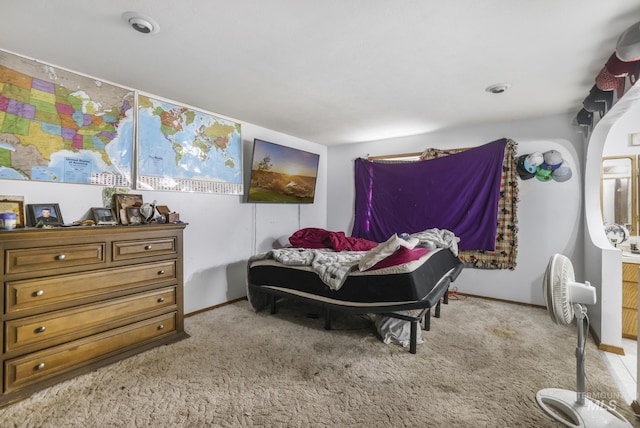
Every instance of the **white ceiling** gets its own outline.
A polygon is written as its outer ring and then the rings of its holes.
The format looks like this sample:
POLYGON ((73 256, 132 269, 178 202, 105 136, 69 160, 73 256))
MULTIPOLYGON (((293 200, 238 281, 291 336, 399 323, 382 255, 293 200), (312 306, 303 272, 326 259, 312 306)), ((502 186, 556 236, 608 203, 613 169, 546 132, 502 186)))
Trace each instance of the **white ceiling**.
POLYGON ((640 19, 640 4, 635 0, 455 0, 321 0, 106 0, 0 0, 0 48, 225 116, 326 145, 334 145, 416 134, 465 124, 578 112, 600 69, 613 52, 620 33, 640 19), (160 23, 159 33, 146 35, 134 31, 121 16, 126 11, 137 11, 160 23), (510 82, 511 90, 497 96, 484 91, 489 85, 510 82))

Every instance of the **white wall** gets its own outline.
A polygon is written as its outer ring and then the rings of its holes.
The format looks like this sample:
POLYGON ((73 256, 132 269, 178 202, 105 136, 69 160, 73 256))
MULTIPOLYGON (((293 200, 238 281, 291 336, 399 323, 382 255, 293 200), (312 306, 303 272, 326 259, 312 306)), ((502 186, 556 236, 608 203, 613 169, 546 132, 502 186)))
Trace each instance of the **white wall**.
POLYGON ((582 198, 582 168, 583 162, 582 137, 572 125, 573 115, 559 115, 541 118, 479 125, 424 135, 329 148, 328 207, 327 226, 329 230, 351 232, 353 226, 354 198, 353 160, 358 157, 411 152, 419 152, 429 147, 440 148, 469 147, 476 146, 505 137, 510 138, 518 143, 518 154, 525 154, 537 151, 558 150, 572 168, 573 176, 569 181, 562 183, 553 181, 544 183, 534 179, 519 182, 518 227, 519 225, 517 266, 515 270, 495 270, 465 269, 454 285, 462 292, 513 301, 544 305, 542 294, 542 277, 549 259, 554 253, 562 253, 572 260, 577 280, 582 280, 584 268, 582 198))
MULTIPOLYGON (((601 266, 602 290, 599 295, 600 307, 603 312, 602 321, 599 330, 602 342, 614 346, 622 346, 621 336, 622 332, 621 319, 618 323, 617 315, 622 305, 622 259, 621 252, 610 245, 607 241, 603 241, 599 252, 602 258, 601 266), (616 322, 607 322, 613 318, 616 322), (616 317, 610 316, 615 313, 616 317)), ((640 146, 633 146, 629 144, 631 134, 640 132, 640 126, 637 121, 640 116, 640 104, 636 99, 638 90, 635 88, 614 106, 616 110, 608 113, 602 123, 598 123, 598 127, 603 127, 607 130, 602 151, 602 156, 640 155, 640 146)), ((593 157, 597 157, 599 142, 593 141, 597 136, 595 132, 591 139, 589 149, 594 151, 593 157)), ((594 168, 593 180, 600 179, 600 170, 594 168)), ((597 207, 593 206, 593 213, 596 218, 600 213, 597 207)))
POLYGON ((601 120, 596 119, 596 124, 586 146, 584 200, 585 208, 585 260, 589 261, 585 266, 585 274, 596 287, 598 294, 598 304, 589 310, 592 328, 602 344, 622 349, 621 326, 622 285, 621 252, 613 247, 606 239, 600 207, 600 189, 602 156, 622 154, 628 141, 628 133, 635 132, 637 127, 634 121, 639 112, 640 100, 640 88, 635 86, 628 89, 625 94, 601 120))
MULTIPOLYGON (((308 226, 325 227, 327 207, 327 147, 236 120, 241 123, 244 158, 245 184, 248 180, 253 139, 258 138, 284 145, 320 154, 319 168, 315 202, 307 205, 289 204, 249 204, 240 196, 194 193, 143 191, 135 190, 131 193, 142 194, 145 202, 157 201, 180 213, 181 220, 189 223, 184 233, 184 254, 185 314, 235 299, 246 295, 245 277, 246 261, 252 254, 269 249, 273 241, 283 235, 289 235, 299 228, 308 226)), ((69 222, 79 219, 92 207, 102 206, 102 187, 98 186, 6 180, 0 180, 0 195, 20 195, 25 197, 25 204, 59 203, 64 221, 69 222)))
POLYGON ((640 133, 640 123, 638 119, 640 116, 640 103, 634 103, 628 110, 615 121, 608 134, 603 150, 603 156, 640 155, 640 146, 633 146, 629 144, 630 138, 630 134, 635 133, 640 133))

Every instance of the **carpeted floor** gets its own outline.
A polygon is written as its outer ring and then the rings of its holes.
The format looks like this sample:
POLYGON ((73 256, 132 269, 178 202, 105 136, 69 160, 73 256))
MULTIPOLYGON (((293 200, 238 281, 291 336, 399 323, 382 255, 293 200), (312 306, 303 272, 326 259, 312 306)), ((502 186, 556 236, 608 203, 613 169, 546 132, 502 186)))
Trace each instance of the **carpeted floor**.
MULTIPOLYGON (((324 322, 314 307, 282 302, 278 315, 252 312, 246 300, 186 319, 185 326, 192 338, 147 352, 39 392, 28 399, 0 410, 0 427, 232 427, 241 426, 282 427, 560 427, 537 406, 536 391, 548 387, 576 390, 576 326, 556 326, 543 309, 468 297, 443 306, 441 319, 432 319, 431 331, 422 333, 425 340, 414 355, 398 345, 385 345, 378 337, 372 322, 361 316, 336 314, 332 331, 324 331, 324 322)), ((588 341, 586 363, 588 395, 611 403, 636 426, 640 426, 611 379, 593 341, 588 341)))

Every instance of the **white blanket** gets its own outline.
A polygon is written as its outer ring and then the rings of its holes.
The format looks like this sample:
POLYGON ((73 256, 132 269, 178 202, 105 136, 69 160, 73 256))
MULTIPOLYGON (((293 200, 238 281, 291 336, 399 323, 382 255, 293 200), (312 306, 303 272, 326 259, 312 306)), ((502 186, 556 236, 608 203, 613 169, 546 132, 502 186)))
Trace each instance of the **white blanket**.
POLYGON ((284 248, 272 250, 252 256, 249 260, 273 259, 285 265, 302 266, 310 266, 330 289, 337 290, 343 285, 350 272, 356 269, 359 261, 366 252, 336 252, 331 250, 319 249, 305 249, 284 248))
POLYGON ((420 246, 432 249, 437 248, 448 248, 457 258, 458 254, 458 243, 461 238, 456 237, 454 233, 448 230, 434 228, 408 235, 412 238, 415 238, 419 240, 419 244, 416 246, 420 246))

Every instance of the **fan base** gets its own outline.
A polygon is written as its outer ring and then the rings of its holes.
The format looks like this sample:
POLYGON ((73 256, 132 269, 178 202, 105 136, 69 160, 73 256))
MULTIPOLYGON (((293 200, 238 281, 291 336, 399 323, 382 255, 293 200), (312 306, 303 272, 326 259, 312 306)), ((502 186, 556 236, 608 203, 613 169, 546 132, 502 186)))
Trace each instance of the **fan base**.
POLYGON ((620 413, 601 402, 595 401, 585 397, 585 403, 581 406, 577 401, 577 392, 554 388, 548 388, 538 391, 536 396, 537 402, 544 411, 556 420, 563 423, 567 426, 572 427, 633 427, 620 413))

